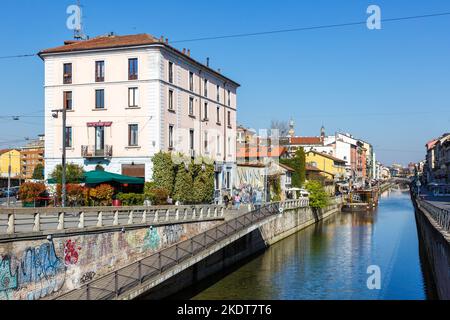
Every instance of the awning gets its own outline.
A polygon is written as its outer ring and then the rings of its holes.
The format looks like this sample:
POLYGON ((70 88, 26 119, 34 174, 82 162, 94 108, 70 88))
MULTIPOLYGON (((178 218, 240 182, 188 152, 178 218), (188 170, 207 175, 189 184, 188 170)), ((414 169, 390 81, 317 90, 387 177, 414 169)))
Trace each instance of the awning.
MULTIPOLYGON (((103 183, 114 182, 122 184, 134 184, 132 185, 144 184, 145 182, 144 178, 139 178, 111 173, 105 171, 97 170, 95 171, 86 172, 84 178, 80 183, 93 184, 99 184, 103 183)), ((47 182, 50 184, 56 184, 56 181, 53 179, 49 179, 47 182)))

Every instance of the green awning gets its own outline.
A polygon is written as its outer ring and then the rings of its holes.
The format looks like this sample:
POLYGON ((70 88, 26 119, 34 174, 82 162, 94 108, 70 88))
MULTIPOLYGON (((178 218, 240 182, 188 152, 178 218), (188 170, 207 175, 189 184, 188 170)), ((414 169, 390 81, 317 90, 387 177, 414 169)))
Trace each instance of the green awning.
MULTIPOLYGON (((122 184, 144 184, 145 182, 144 178, 140 178, 116 174, 104 171, 97 170, 95 171, 86 172, 82 183, 91 184, 99 184, 103 183, 114 182, 122 184)), ((49 179, 48 182, 50 184, 54 184, 57 182, 53 179, 49 179)))

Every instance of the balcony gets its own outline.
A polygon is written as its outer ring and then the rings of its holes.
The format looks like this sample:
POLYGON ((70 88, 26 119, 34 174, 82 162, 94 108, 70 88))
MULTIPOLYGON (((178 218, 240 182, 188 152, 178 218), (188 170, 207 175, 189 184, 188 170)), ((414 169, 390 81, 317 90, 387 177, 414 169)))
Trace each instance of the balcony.
POLYGON ((98 158, 111 158, 113 155, 113 147, 105 144, 104 149, 98 149, 94 146, 93 145, 91 146, 81 146, 81 155, 82 157, 87 159, 98 158))

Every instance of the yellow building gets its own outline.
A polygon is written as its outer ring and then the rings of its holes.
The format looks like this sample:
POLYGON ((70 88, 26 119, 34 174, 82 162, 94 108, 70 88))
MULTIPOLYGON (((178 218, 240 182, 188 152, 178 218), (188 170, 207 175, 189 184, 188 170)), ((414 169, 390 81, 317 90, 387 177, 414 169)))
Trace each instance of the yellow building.
POLYGON ((346 171, 346 162, 343 160, 337 158, 325 153, 321 153, 316 151, 310 151, 305 153, 305 157, 306 163, 311 166, 320 170, 320 174, 329 180, 338 181, 344 179, 346 171))
POLYGON ((8 177, 8 170, 10 164, 11 166, 11 177, 15 177, 19 176, 21 172, 20 167, 20 152, 19 150, 11 149, 2 149, 4 150, 0 150, 0 175, 3 177, 8 177))

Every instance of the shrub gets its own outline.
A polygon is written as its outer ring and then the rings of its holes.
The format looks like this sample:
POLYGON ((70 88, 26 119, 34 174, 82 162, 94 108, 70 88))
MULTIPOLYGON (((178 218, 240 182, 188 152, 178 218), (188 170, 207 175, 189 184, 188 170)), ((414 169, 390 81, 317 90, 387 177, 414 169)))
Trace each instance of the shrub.
MULTIPOLYGON (((66 200, 68 205, 71 206, 83 206, 87 204, 88 202, 85 198, 85 190, 86 188, 81 185, 77 184, 67 184, 66 187, 66 200)), ((58 202, 61 202, 62 198, 62 185, 58 183, 56 191, 58 202)))
POLYGON ((185 203, 189 203, 193 202, 193 189, 194 191, 192 172, 192 165, 190 162, 188 170, 186 170, 185 164, 181 164, 177 166, 177 170, 173 195, 173 200, 185 203))
POLYGON ((192 202, 197 204, 200 203, 211 203, 214 198, 214 165, 205 165, 204 170, 202 170, 202 165, 196 165, 194 168, 195 175, 193 183, 192 198, 192 202))
POLYGON ((329 196, 322 185, 319 181, 309 181, 306 185, 306 187, 310 194, 309 197, 309 203, 311 207, 317 209, 326 207, 329 203, 329 196))
POLYGON ((144 201, 144 194, 128 193, 120 193, 115 197, 119 200, 120 200, 123 206, 139 206, 143 205, 144 201))
POLYGON ((152 160, 153 166, 153 177, 154 187, 163 188, 168 191, 169 194, 172 194, 174 188, 175 172, 175 167, 173 163, 171 154, 169 153, 159 152, 153 156, 152 160))
POLYGON ((93 200, 96 205, 106 206, 110 206, 112 203, 112 198, 114 194, 114 188, 111 186, 107 184, 103 184, 96 187, 97 188, 90 189, 89 194, 90 198, 93 200))
POLYGON ((167 198, 169 197, 169 193, 165 188, 161 188, 155 187, 155 183, 146 183, 144 189, 144 197, 152 202, 152 204, 157 205, 163 205, 167 204, 167 198))
POLYGON ((29 183, 24 183, 20 186, 19 193, 19 199, 25 202, 33 202, 39 197, 45 194, 46 190, 46 188, 44 184, 40 183, 35 183, 27 182, 29 183))
POLYGON ((305 153, 303 148, 299 148, 296 152, 294 157, 290 159, 280 159, 280 163, 281 163, 290 167, 294 169, 295 170, 292 176, 292 186, 294 187, 301 188, 304 184, 306 177, 306 166, 305 153))

